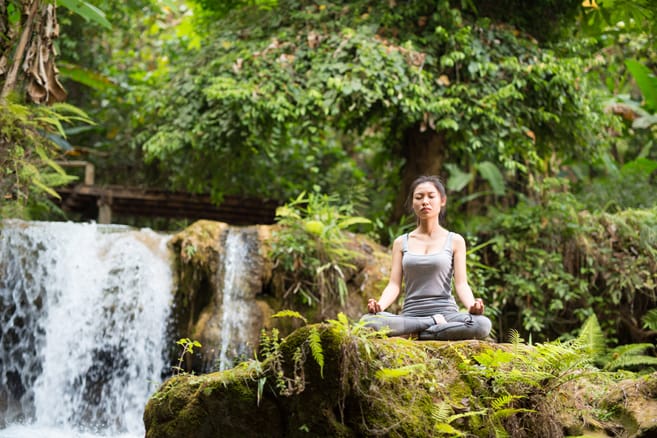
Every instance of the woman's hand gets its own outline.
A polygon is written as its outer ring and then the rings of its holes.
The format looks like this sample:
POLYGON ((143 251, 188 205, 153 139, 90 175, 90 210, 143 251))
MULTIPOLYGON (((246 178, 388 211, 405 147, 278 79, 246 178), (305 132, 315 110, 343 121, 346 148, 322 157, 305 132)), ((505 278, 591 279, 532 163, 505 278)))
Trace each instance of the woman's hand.
POLYGON ((485 307, 482 299, 478 298, 476 298, 474 303, 470 306, 469 311, 470 314, 479 315, 483 314, 484 312, 485 307))
POLYGON ((370 297, 367 304, 369 314, 370 313, 377 313, 382 311, 381 307, 378 302, 374 299, 370 297))

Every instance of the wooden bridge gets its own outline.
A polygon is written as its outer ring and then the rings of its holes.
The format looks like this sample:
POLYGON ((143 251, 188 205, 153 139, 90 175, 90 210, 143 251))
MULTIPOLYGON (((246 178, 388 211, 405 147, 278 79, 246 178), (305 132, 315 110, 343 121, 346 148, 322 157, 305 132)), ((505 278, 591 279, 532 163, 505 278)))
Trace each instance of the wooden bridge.
POLYGON ((67 167, 84 167, 84 182, 80 184, 56 188, 61 198, 60 206, 64 211, 77 213, 86 219, 93 219, 102 224, 112 223, 113 217, 120 216, 170 218, 188 219, 192 220, 203 219, 216 220, 235 225, 268 224, 274 223, 275 211, 281 202, 248 197, 225 196, 220 204, 213 203, 208 195, 196 195, 187 193, 113 185, 95 185, 94 165, 83 161, 68 161, 60 164, 67 167))

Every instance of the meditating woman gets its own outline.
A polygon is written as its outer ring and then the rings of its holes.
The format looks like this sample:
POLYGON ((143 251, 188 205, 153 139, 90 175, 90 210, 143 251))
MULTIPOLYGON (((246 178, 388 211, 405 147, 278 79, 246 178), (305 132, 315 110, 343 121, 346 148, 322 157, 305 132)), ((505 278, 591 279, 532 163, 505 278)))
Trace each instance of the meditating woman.
POLYGON ((441 224, 447 199, 445 189, 439 178, 432 176, 421 176, 414 181, 410 188, 408 202, 417 219, 417 228, 395 239, 392 250, 392 265, 389 281, 378 301, 370 297, 368 303, 368 313, 362 319, 369 326, 378 330, 387 328, 390 336, 411 335, 423 340, 448 340, 481 339, 490 335, 491 321, 484 314, 484 302, 480 299, 475 299, 467 280, 466 265, 466 244, 462 236, 447 230, 441 224), (405 286, 405 297, 401 314, 397 315, 384 311, 398 298, 403 278, 405 286), (460 311, 451 290, 452 278, 457 295, 467 312, 460 311))

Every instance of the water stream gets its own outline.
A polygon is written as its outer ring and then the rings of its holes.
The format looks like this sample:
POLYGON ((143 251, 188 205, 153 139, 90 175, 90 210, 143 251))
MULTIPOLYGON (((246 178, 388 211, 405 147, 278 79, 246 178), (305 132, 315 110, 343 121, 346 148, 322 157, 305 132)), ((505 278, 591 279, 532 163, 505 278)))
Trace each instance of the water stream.
POLYGON ((48 222, 11 221, 0 222, 0 404, 0 438, 11 438, 144 437, 142 415, 146 401, 162 380, 167 323, 171 304, 172 274, 166 244, 169 237, 146 230, 135 230, 127 227, 48 222))
POLYGON ((223 269, 223 285, 217 290, 222 291, 223 305, 221 324, 221 345, 219 357, 219 369, 224 370, 232 367, 236 359, 250 352, 248 345, 248 336, 243 329, 246 323, 252 319, 252 305, 246 302, 242 288, 243 280, 246 273, 246 255, 248 251, 247 234, 229 228, 224 246, 223 269))

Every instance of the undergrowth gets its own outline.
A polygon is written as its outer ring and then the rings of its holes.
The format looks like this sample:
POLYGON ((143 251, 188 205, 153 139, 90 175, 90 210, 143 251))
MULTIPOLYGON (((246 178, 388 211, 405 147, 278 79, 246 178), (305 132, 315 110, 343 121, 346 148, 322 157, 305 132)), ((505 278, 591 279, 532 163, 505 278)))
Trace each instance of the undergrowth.
MULTIPOLYGON (((451 343, 418 342, 399 338, 387 338, 385 333, 372 331, 361 324, 350 322, 344 314, 339 314, 336 319, 305 327, 304 336, 295 338, 293 349, 286 348, 289 338, 281 339, 277 330, 263 332, 257 367, 246 365, 261 371, 258 375, 258 401, 267 390, 281 397, 293 397, 303 393, 308 383, 308 372, 318 371, 319 382, 313 382, 313 389, 323 388, 321 380, 337 378, 337 382, 325 382, 336 391, 326 390, 325 398, 333 398, 341 423, 362 436, 426 436, 429 429, 432 436, 518 436, 523 433, 554 437, 563 436, 568 427, 603 427, 613 415, 588 399, 578 399, 577 411, 572 405, 577 388, 594 388, 634 374, 630 371, 617 372, 623 363, 655 366, 655 357, 637 353, 643 351, 639 346, 622 351, 606 349, 597 319, 593 316, 582 327, 577 337, 567 341, 526 344, 517 331, 510 332, 508 344, 491 344, 478 341, 451 343), (331 340, 339 342, 338 358, 328 351, 331 340)), ((306 319, 294 311, 284 311, 275 316, 306 319)))

